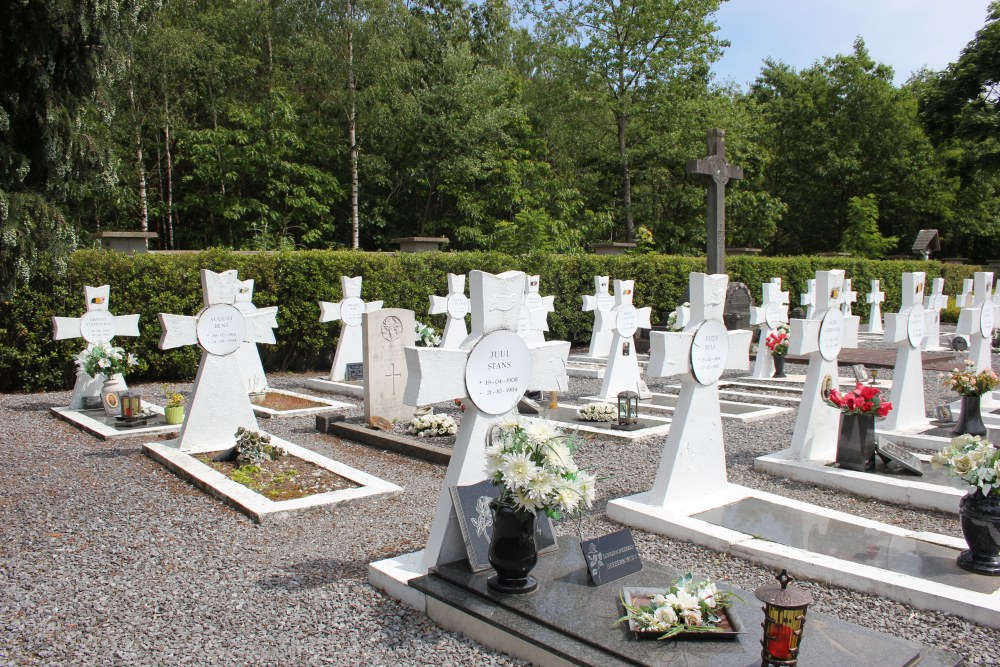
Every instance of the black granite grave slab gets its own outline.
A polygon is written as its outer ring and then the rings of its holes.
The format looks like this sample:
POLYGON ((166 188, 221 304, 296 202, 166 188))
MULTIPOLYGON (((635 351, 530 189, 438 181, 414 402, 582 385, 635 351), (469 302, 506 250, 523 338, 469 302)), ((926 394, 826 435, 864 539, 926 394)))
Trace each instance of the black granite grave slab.
POLYGON ((873 474, 890 478, 936 485, 959 489, 965 489, 969 488, 959 478, 949 475, 946 469, 933 467, 929 462, 921 462, 922 476, 915 476, 898 463, 892 461, 886 463, 876 456, 876 468, 873 474))
MULTIPOLYGON (((540 647, 557 659, 571 664, 616 667, 620 665, 706 667, 747 667, 760 664, 760 624, 763 619, 761 606, 752 593, 720 584, 740 596, 732 607, 748 631, 729 641, 694 639, 661 641, 636 640, 624 625, 614 624, 624 613, 619 598, 621 587, 666 587, 682 573, 655 563, 643 561, 643 570, 604 587, 591 585, 577 537, 559 537, 559 551, 541 560, 531 574, 541 583, 537 591, 527 595, 501 595, 488 590, 486 582, 493 570, 473 574, 464 560, 438 567, 429 575, 412 580, 410 586, 475 621, 488 624, 516 640, 540 647)), ((834 666, 873 667, 915 666, 932 667, 954 666, 962 662, 956 653, 928 648, 838 620, 826 614, 809 611, 799 664, 803 667, 830 667, 834 666)))
POLYGON ((960 551, 909 537, 894 535, 835 519, 807 513, 757 498, 747 498, 698 514, 693 518, 780 544, 923 579, 971 591, 990 594, 1000 589, 998 578, 970 573, 958 567, 955 561, 960 551))

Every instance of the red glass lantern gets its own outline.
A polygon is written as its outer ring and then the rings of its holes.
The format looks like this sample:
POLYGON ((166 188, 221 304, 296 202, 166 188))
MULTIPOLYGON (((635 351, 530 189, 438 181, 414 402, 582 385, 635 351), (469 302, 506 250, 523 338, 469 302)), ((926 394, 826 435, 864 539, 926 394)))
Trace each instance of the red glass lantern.
POLYGON ((807 591, 797 587, 787 587, 792 580, 784 568, 776 578, 778 584, 767 584, 755 590, 756 597, 764 603, 765 620, 762 624, 764 635, 762 640, 761 667, 780 667, 797 665, 806 611, 813 600, 807 591))

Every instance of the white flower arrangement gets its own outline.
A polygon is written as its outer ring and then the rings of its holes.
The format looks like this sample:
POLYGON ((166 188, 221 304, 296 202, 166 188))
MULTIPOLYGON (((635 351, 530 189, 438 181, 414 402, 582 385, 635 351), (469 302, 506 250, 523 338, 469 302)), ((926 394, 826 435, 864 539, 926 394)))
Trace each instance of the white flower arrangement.
POLYGON ((578 468, 572 457, 574 443, 570 437, 543 420, 522 418, 499 423, 491 431, 486 453, 487 460, 486 475, 499 490, 498 504, 514 508, 515 512, 544 513, 555 519, 561 518, 564 512, 568 514, 577 513, 592 506, 596 493, 594 476, 578 468))
POLYGON ((584 421, 603 422, 612 422, 618 419, 617 407, 613 405, 605 403, 594 403, 578 408, 577 413, 578 418, 584 421))
POLYGON ((434 328, 416 320, 415 325, 416 339, 418 344, 427 347, 435 347, 441 344, 441 337, 434 328))
POLYGON ((76 362, 87 374, 92 376, 103 375, 106 379, 118 374, 126 375, 133 367, 139 366, 139 358, 132 353, 126 353, 123 348, 104 343, 90 345, 77 356, 76 362))
POLYGON ((1000 495, 1000 450, 979 436, 964 434, 952 439, 951 444, 933 455, 931 462, 934 467, 945 467, 953 475, 958 477, 971 486, 979 489, 984 496, 1000 495))
POLYGON ((681 633, 692 632, 718 632, 727 629, 722 626, 723 610, 732 604, 732 593, 719 590, 713 581, 694 582, 692 574, 682 575, 664 594, 651 595, 647 604, 629 604, 623 598, 622 603, 627 613, 617 623, 628 622, 635 632, 663 632, 659 639, 667 639, 681 633))
POLYGON ((457 431, 457 426, 454 418, 446 414, 440 414, 431 413, 423 415, 417 416, 412 419, 408 428, 408 432, 419 437, 432 437, 450 435, 454 435, 457 431))

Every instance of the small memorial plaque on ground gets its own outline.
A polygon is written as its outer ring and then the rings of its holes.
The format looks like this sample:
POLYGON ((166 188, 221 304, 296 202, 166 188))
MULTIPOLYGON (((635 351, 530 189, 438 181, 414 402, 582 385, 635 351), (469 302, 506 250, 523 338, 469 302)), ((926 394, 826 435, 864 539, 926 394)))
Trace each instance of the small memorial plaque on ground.
POLYGON ((878 438, 876 444, 876 453, 882 458, 884 462, 894 461, 913 473, 919 476, 923 476, 923 469, 921 459, 913 453, 883 438, 878 438))
POLYGON ((936 420, 940 422, 950 424, 955 422, 950 406, 946 405, 941 405, 936 407, 935 412, 936 420))
POLYGON ((869 378, 866 367, 862 364, 855 364, 851 366, 856 382, 861 383, 867 382, 869 378))
POLYGON ((597 586, 610 582, 640 571, 642 567, 642 562, 638 552, 630 529, 624 529, 595 539, 582 541, 580 544, 591 580, 597 586))
POLYGON ((346 366, 346 381, 364 381, 364 363, 348 363, 346 366))

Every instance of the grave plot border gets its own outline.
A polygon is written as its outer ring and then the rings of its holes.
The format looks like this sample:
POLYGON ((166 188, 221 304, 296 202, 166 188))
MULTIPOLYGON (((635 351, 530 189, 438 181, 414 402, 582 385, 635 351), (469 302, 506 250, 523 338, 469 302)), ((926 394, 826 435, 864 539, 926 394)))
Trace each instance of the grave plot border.
MULTIPOLYGON (((743 423, 751 423, 768 419, 794 411, 792 407, 773 406, 729 400, 720 400, 721 418, 726 421, 733 421, 743 423), (726 408, 733 405, 746 406, 753 408, 751 412, 744 414, 727 413, 726 408)), ((640 399, 639 404, 640 409, 654 410, 660 413, 673 415, 675 406, 661 405, 652 403, 650 399, 640 399)), ((580 400, 591 402, 607 402, 595 396, 584 396, 580 400)), ((652 392, 653 397, 659 396, 672 397, 679 400, 679 395, 658 392, 652 392)))
POLYGON ((266 391, 270 393, 274 393, 319 403, 324 405, 315 407, 286 410, 277 410, 251 403, 255 415, 259 418, 274 418, 298 416, 326 412, 337 409, 353 409, 355 405, 323 397, 315 396, 269 386, 266 391))
MULTIPOLYGON (((523 415, 527 417, 539 418, 561 427, 568 432, 577 431, 596 434, 608 437, 634 441, 648 437, 668 434, 672 422, 670 418, 646 415, 639 415, 639 419, 658 422, 658 425, 632 430, 626 430, 606 429, 593 426, 583 421, 567 421, 553 418, 549 416, 551 409, 543 408, 538 415, 523 415)), ((558 407, 575 411, 582 406, 565 403, 560 403, 558 407)), ((608 403, 608 401, 597 398, 590 401, 590 403, 608 403)))
POLYGON ((306 388, 321 392, 360 398, 364 398, 364 384, 344 381, 336 381, 323 377, 305 379, 304 384, 306 388))
MULTIPOLYGON (((50 407, 50 413, 57 418, 89 434, 102 440, 113 440, 166 433, 179 431, 182 425, 162 423, 119 430, 87 415, 86 412, 67 407, 50 407)), ((163 407, 144 401, 143 407, 163 416, 163 407)))

